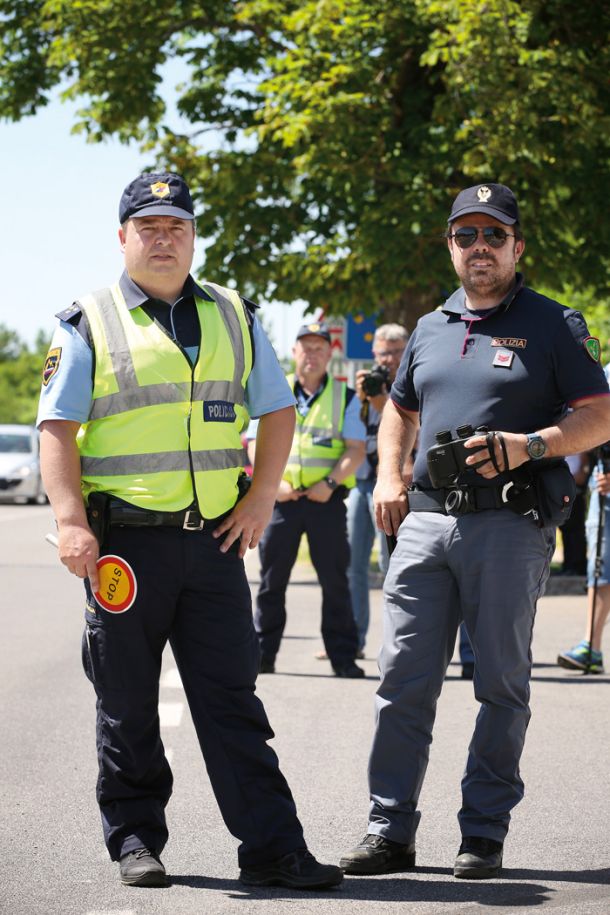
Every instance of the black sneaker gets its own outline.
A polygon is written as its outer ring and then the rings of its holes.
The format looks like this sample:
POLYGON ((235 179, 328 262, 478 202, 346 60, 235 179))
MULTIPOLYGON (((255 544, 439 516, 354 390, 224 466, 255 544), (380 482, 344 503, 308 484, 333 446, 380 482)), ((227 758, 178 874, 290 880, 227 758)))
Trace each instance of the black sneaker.
POLYGON ((241 869, 239 878, 241 883, 251 886, 281 886, 296 889, 310 890, 332 887, 341 883, 343 879, 343 874, 340 868, 334 865, 327 865, 319 863, 307 849, 300 848, 266 864, 249 866, 241 869))
POLYGON ((416 855, 414 843, 407 845, 397 843, 382 836, 371 834, 367 834, 359 844, 349 853, 340 860, 339 865, 346 874, 380 874, 406 871, 414 867, 416 855))
POLYGON ((275 666, 274 659, 266 658, 262 656, 259 665, 259 673, 264 674, 271 674, 275 673, 275 666))
POLYGON ((503 853, 503 842, 483 837, 464 837, 462 841, 454 867, 454 874, 455 878, 474 879, 484 879, 498 876, 501 869, 503 853))
POLYGON ((168 885, 168 881, 165 869, 158 855, 143 846, 125 855, 120 860, 120 871, 121 881, 124 885, 147 887, 164 887, 168 885))
POLYGON ((345 664, 338 666, 333 665, 333 670, 336 677, 347 678, 355 679, 364 677, 366 672, 352 661, 345 664))

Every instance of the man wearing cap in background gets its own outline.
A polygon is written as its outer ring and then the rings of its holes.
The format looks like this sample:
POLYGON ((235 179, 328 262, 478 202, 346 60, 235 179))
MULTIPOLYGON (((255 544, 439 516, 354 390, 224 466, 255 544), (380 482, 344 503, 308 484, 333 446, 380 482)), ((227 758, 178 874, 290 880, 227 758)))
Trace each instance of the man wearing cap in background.
MULTIPOLYGON (((287 377, 297 399, 297 423, 289 459, 277 493, 271 521, 260 542, 261 582, 256 602, 255 623, 261 650, 260 673, 273 673, 286 621, 286 591, 303 533, 307 534, 310 556, 322 590, 322 618, 321 631, 326 652, 336 677, 361 678, 365 673, 355 662, 358 640, 351 604, 347 575, 349 548, 347 537, 345 499, 349 490, 355 483, 355 471, 364 458, 366 431, 359 415, 360 403, 353 390, 327 373, 332 353, 330 332, 324 324, 311 323, 299 329, 294 348, 295 374, 287 377)), ((259 459, 259 434, 256 438, 256 450, 249 444, 250 457, 256 464, 259 459)), ((251 423, 247 437, 253 441, 256 430, 251 423)))
POLYGON ((337 867, 319 864, 306 848, 292 796, 267 740, 274 736, 254 689, 259 656, 243 559, 247 547, 255 547, 269 518, 294 431, 294 400, 272 348, 254 314, 254 306, 232 290, 209 283, 199 286, 189 274, 194 252, 194 217, 190 192, 180 175, 142 174, 126 188, 119 207, 119 237, 126 268, 117 285, 86 296, 58 315, 60 320, 45 367, 39 413, 42 472, 58 526, 60 559, 72 573, 85 580, 86 600, 83 664, 97 694, 98 798, 107 848, 126 885, 163 886, 168 880, 159 856, 168 837, 164 810, 172 791, 172 775, 159 734, 158 699, 162 652, 168 640, 171 644, 215 795, 227 827, 241 842, 238 852, 242 883, 310 889, 335 885, 343 878, 337 867), (240 434, 249 414, 260 417, 257 466, 250 489, 245 492, 240 434))
POLYGON ((441 308, 423 317, 413 332, 385 408, 379 432, 379 471, 374 496, 378 526, 398 538, 384 586, 385 614, 376 728, 369 765, 371 803, 367 836, 339 862, 347 873, 372 874, 408 869, 415 864, 415 836, 420 817, 418 799, 427 766, 436 706, 462 617, 465 621, 475 654, 474 693, 481 704, 463 778, 459 822, 462 838, 453 873, 458 878, 484 878, 498 875, 511 811, 524 795, 518 767, 528 722, 532 630, 537 599, 543 592, 555 543, 555 526, 568 512, 573 492, 572 476, 561 456, 587 450, 610 438, 610 400, 597 342, 590 337, 582 315, 528 289, 515 268, 525 249, 516 200, 509 187, 482 183, 458 194, 449 219, 447 246, 461 286, 441 308), (443 445, 427 459, 437 434, 464 424, 489 431, 466 432, 466 448, 443 445), (420 437, 412 484, 408 491, 401 476, 402 456, 411 451, 418 429, 420 437), (456 455, 456 468, 438 472, 451 455, 456 455))

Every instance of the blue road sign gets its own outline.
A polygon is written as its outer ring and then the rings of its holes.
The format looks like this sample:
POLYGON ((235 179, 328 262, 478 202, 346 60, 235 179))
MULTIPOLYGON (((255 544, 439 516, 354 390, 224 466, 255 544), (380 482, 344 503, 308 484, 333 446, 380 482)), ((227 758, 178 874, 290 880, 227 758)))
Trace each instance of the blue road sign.
POLYGON ((372 349, 373 338, 377 323, 377 316, 367 316, 361 313, 353 315, 348 315, 346 319, 346 334, 345 355, 347 359, 362 360, 373 360, 372 349))

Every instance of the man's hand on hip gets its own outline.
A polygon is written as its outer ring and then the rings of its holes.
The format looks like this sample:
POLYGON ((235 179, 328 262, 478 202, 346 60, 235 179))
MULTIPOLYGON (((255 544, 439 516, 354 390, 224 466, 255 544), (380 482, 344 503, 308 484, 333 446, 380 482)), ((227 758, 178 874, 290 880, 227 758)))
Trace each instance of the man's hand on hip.
POLYGON ((255 490, 252 489, 236 504, 231 514, 218 525, 213 532, 213 537, 217 539, 226 534, 220 548, 220 552, 226 553, 236 540, 240 541, 238 555, 243 559, 248 548, 253 549, 258 545, 263 533, 271 518, 274 500, 267 495, 259 496, 255 490))

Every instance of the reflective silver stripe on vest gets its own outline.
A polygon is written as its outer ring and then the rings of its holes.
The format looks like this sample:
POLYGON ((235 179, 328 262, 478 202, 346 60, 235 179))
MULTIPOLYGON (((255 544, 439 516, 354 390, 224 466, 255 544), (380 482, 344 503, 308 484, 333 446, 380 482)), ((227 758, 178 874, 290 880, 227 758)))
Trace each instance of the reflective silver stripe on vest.
POLYGON ((237 403, 243 403, 243 390, 242 379, 245 368, 245 357, 243 335, 241 325, 233 304, 224 292, 223 288, 213 283, 205 283, 202 289, 209 293, 219 306, 221 315, 226 327, 229 337, 233 344, 234 362, 235 368, 233 380, 233 389, 242 392, 240 401, 236 396, 228 398, 237 403))
MULTIPOLYGON (((181 471, 190 472, 189 452, 173 452, 136 454, 100 457, 81 456, 81 467, 83 476, 99 477, 172 472, 181 471)), ((197 451, 191 453, 194 471, 207 471, 222 470, 243 467, 245 463, 245 453, 243 449, 224 449, 215 451, 197 451)))
POLYGON ((329 428, 323 427, 303 426, 299 434, 304 435, 309 435, 321 438, 328 439, 336 437, 333 430, 329 428))
POLYGON ((336 462, 336 457, 330 460, 327 458, 304 458, 299 454, 289 456, 288 465, 293 464, 297 464, 301 467, 332 467, 336 462))
MULTIPOLYGON (((97 306, 106 337, 111 361, 119 392, 96 398, 92 403, 89 419, 93 420, 115 415, 134 409, 168 403, 182 403, 191 401, 191 384, 187 382, 168 382, 140 386, 137 378, 129 345, 111 290, 107 288, 90 294, 97 306)), ((193 401, 214 400, 224 400, 239 405, 244 405, 244 389, 242 383, 245 361, 242 330, 233 305, 215 284, 205 284, 218 307, 233 347, 235 369, 232 381, 207 381, 194 384, 192 395, 193 401)))
POLYGON ((341 438, 340 429, 341 425, 343 392, 343 383, 333 379, 333 387, 332 396, 333 400, 332 411, 332 436, 335 440, 341 438))

